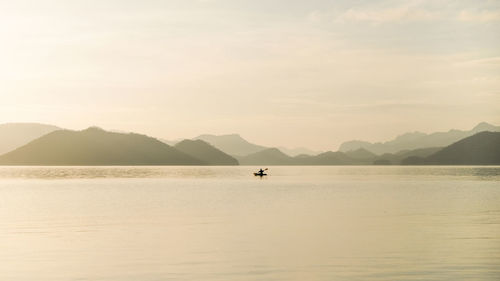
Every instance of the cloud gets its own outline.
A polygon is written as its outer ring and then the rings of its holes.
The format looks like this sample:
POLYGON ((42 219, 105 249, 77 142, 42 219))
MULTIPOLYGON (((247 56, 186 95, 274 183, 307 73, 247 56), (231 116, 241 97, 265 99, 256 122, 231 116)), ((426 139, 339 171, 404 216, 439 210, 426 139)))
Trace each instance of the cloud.
POLYGON ((463 10, 458 14, 457 18, 459 21, 470 22, 496 22, 500 21, 500 10, 490 11, 473 11, 463 10))
POLYGON ((380 24, 381 23, 406 22, 417 21, 428 21, 437 18, 437 14, 428 10, 411 6, 401 6, 399 7, 387 8, 375 10, 361 9, 349 9, 337 17, 335 21, 340 23, 349 22, 368 22, 380 24))
POLYGON ((491 65, 500 66, 500 56, 495 56, 497 57, 490 57, 477 59, 473 59, 462 61, 457 62, 455 65, 460 66, 464 65, 465 66, 487 65, 491 65))
MULTIPOLYGON (((478 23, 495 22, 500 22, 500 10, 496 7, 488 7, 483 5, 482 8, 476 8, 473 6, 465 6, 452 8, 443 4, 443 2, 437 2, 421 0, 407 2, 406 4, 394 6, 386 6, 377 8, 371 7, 363 7, 351 8, 344 11, 336 17, 335 21, 340 23, 357 22, 368 22, 378 24, 386 23, 407 22, 430 21, 439 19, 464 22, 474 22, 478 23)), ((313 15, 315 19, 318 15, 313 15)))

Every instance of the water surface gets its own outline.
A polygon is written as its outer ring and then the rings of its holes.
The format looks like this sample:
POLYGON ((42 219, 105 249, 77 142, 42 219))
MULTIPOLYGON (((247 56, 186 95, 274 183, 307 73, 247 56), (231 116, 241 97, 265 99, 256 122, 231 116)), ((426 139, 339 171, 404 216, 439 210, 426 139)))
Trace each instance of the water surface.
POLYGON ((0 167, 0 280, 316 280, 500 280, 500 167, 367 167, 271 167, 270 176, 261 179, 252 175, 254 167, 0 167))

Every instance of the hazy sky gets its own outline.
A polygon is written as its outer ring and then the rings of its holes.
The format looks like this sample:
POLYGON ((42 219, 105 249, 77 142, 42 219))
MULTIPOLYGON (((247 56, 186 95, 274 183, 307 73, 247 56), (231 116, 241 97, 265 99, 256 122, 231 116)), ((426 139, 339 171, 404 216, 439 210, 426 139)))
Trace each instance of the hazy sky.
POLYGON ((500 124, 500 1, 380 1, 202 0, 195 1, 141 0, 31 0, 0 0, 0 122, 42 122, 79 130, 94 124, 107 129, 132 131, 169 139, 192 137, 204 133, 239 133, 250 141, 265 145, 306 146, 311 148, 335 150, 342 141, 356 139, 375 141, 389 139, 400 133, 417 130, 427 132, 452 128, 469 129, 480 121, 500 124))

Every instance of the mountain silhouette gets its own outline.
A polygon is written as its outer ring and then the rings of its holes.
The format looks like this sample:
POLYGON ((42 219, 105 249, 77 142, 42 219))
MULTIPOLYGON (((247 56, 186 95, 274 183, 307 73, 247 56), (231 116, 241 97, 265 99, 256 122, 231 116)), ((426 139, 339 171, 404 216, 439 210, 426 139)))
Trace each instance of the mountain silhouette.
POLYGON ((378 156, 372 152, 367 150, 368 149, 360 148, 358 149, 345 152, 345 154, 351 158, 355 159, 372 161, 378 156))
POLYGON ((500 131, 500 126, 496 126, 483 122, 477 125, 472 129, 468 131, 456 130, 451 130, 447 132, 438 132, 430 134, 427 134, 419 132, 408 133, 401 135, 390 141, 384 142, 372 143, 364 141, 350 141, 342 143, 339 150, 344 152, 361 148, 364 148, 377 154, 392 153, 396 153, 402 150, 412 150, 420 148, 437 147, 444 147, 462 139, 473 135, 482 131, 500 131))
POLYGON ((500 165, 500 132, 481 132, 463 139, 450 145, 427 157, 409 157, 403 160, 401 164, 410 165, 419 165, 423 164, 432 165, 500 165))
POLYGON ((297 157, 295 162, 299 165, 345 165, 364 164, 363 161, 357 160, 350 157, 343 152, 338 151, 336 152, 328 151, 315 156, 303 157, 297 157))
POLYGON ((357 151, 353 151, 354 156, 359 158, 354 158, 349 156, 345 153, 337 151, 337 152, 328 151, 314 156, 303 154, 292 157, 285 154, 276 148, 270 148, 247 156, 237 157, 241 165, 367 165, 372 163, 376 156, 368 151, 364 150, 357 151))
POLYGON ((311 156, 316 155, 322 153, 321 151, 316 151, 303 147, 292 148, 288 148, 280 146, 278 149, 289 156, 294 157, 300 155, 307 155, 311 156))
POLYGON ((173 146, 183 140, 184 139, 169 140, 162 138, 156 138, 159 140, 164 143, 169 144, 167 145, 173 146))
POLYGON ((353 146, 358 148, 345 151, 329 151, 315 155, 309 155, 312 151, 305 149, 298 149, 291 154, 305 152, 293 157, 276 148, 270 148, 250 143, 237 134, 216 136, 212 135, 202 135, 193 140, 176 141, 175 146, 171 146, 158 139, 138 134, 105 131, 99 128, 93 127, 80 131, 63 130, 55 126, 31 123, 16 123, 0 125, 0 151, 7 152, 0 156, 0 165, 239 165, 279 165, 424 165, 428 164, 439 165, 487 165, 498 164, 498 152, 500 145, 498 141, 498 132, 489 132, 483 130, 499 130, 500 128, 484 122, 479 124, 469 131, 452 130, 433 134, 413 133, 404 134, 389 142, 372 144, 359 141, 344 143, 343 149, 353 146), (442 147, 405 148, 394 152, 386 152, 380 155, 369 149, 388 150, 425 145, 432 143, 446 143, 453 139, 458 140, 442 147))
POLYGON ((108 132, 98 128, 93 127, 80 131, 60 130, 49 133, 15 150, 0 156, 0 164, 5 165, 201 165, 205 163, 153 138, 143 135, 131 133, 127 134, 108 132))
POLYGON ((33 123, 8 123, 6 124, 0 124, 0 155, 4 154, 30 142, 31 141, 51 132, 62 129, 56 126, 43 124, 33 123))
POLYGON ((244 156, 261 151, 267 148, 267 147, 262 146, 250 143, 237 134, 221 135, 216 135, 204 134, 206 135, 201 135, 193 139, 196 139, 202 140, 210 144, 220 150, 230 155, 235 156, 244 156))
POLYGON ((174 146, 177 149, 191 156, 201 160, 209 165, 239 165, 238 160, 231 156, 225 153, 204 141, 200 140, 186 140, 181 141, 174 146))
POLYGON ((386 153, 380 156, 375 159, 373 164, 378 165, 400 165, 403 160, 410 157, 416 157, 423 158, 431 155, 442 149, 442 147, 433 147, 429 148, 422 148, 411 150, 403 150, 396 153, 386 153))
POLYGON ((294 165, 294 159, 280 151, 279 149, 275 148, 269 148, 246 156, 242 156, 238 157, 238 161, 239 161, 241 165, 294 165))

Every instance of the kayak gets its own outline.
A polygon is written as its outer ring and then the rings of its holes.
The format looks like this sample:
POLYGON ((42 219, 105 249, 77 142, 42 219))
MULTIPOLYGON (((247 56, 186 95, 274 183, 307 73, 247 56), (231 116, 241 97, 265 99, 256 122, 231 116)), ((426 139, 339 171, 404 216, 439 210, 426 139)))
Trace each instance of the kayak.
POLYGON ((254 173, 255 176, 267 176, 267 174, 263 173, 254 173))

